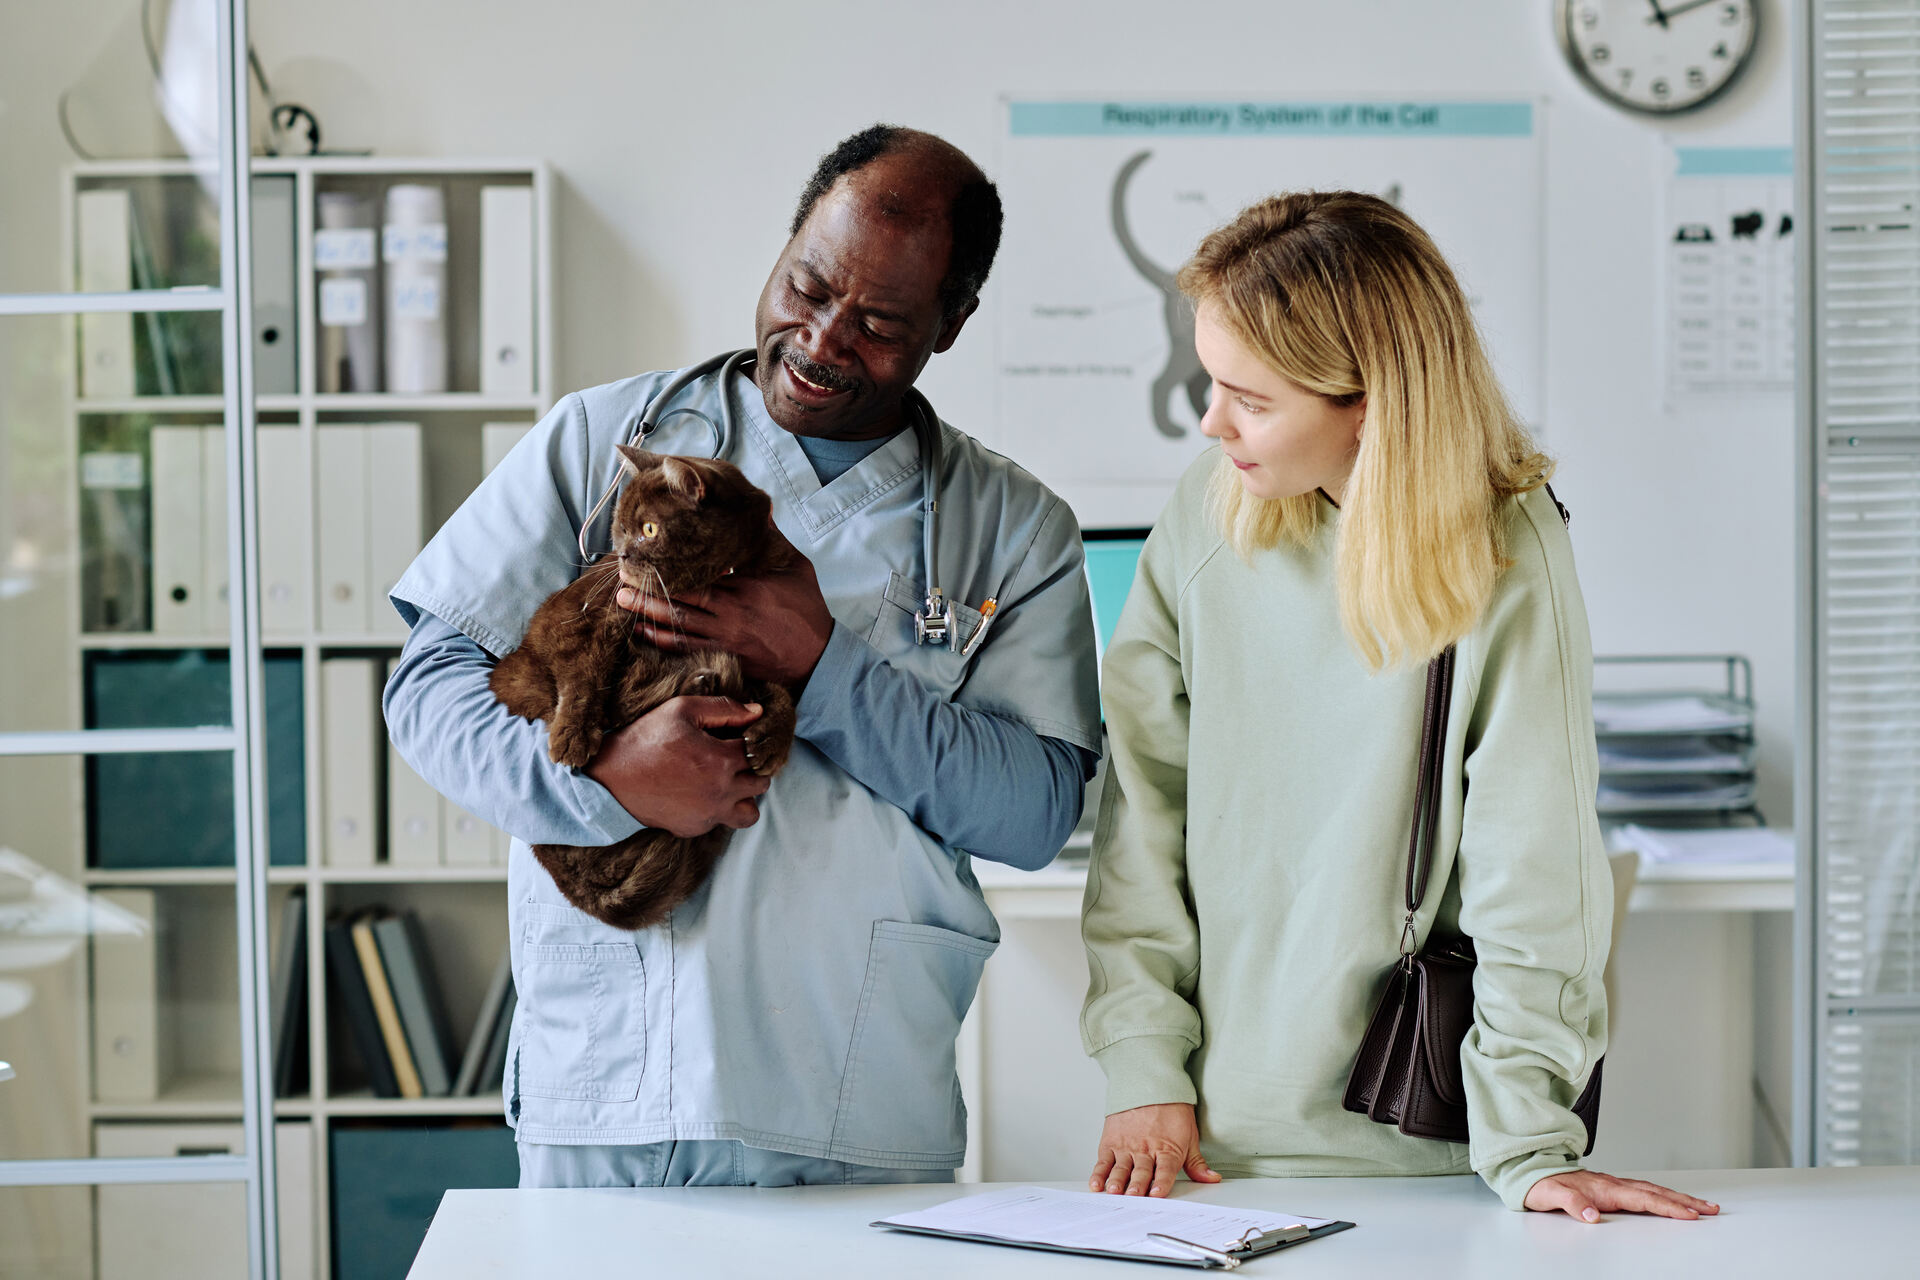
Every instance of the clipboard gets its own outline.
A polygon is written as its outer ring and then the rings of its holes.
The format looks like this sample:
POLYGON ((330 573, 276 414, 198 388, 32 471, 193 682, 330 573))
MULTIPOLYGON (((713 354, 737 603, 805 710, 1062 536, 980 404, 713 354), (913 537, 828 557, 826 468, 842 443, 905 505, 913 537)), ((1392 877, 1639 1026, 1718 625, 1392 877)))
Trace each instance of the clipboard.
POLYGON ((968 1197, 871 1223, 874 1228, 994 1245, 1184 1267, 1233 1270, 1247 1260, 1350 1229, 1353 1222, 1312 1218, 1289 1223, 1290 1215, 1175 1200, 1113 1197, 1035 1187, 1022 1187, 968 1197), (1236 1237, 1222 1234, 1242 1227, 1250 1218, 1257 1221, 1236 1237))
MULTIPOLYGON (((891 1224, 883 1220, 869 1224, 875 1227, 907 1233, 1009 1247, 1181 1267, 1228 1270, 1237 1269, 1243 1261, 1352 1228, 1355 1223, 1337 1220, 1318 1227, 1300 1229, 1306 1234, 1290 1239, 1275 1239, 1265 1243, 1249 1243, 1229 1251, 1219 1252, 1184 1241, 1177 1242, 1195 1252, 1188 1258, 1020 1241, 998 1236, 950 1231, 934 1228, 891 1224)), ((1170 1242, 1175 1238, 1161 1235, 1170 1242)))

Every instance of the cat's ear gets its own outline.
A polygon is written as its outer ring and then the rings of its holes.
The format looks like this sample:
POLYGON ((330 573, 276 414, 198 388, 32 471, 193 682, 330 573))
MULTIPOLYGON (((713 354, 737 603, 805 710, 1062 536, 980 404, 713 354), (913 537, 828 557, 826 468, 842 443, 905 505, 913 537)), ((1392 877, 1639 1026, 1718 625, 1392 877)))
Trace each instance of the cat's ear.
POLYGON ((704 498, 706 489, 704 479, 695 465, 684 459, 671 456, 661 456, 662 477, 670 489, 696 503, 704 498))
POLYGON ((632 477, 638 477, 647 469, 658 464, 659 455, 638 447, 622 443, 615 446, 620 456, 622 472, 632 477))

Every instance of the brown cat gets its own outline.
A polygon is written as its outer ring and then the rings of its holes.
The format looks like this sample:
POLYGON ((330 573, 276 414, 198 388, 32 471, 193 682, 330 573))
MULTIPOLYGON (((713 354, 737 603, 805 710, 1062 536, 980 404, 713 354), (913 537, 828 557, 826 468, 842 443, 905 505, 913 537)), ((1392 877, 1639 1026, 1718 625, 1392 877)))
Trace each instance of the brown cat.
MULTIPOLYGON (((745 679, 734 655, 715 651, 677 653, 660 650, 635 632, 636 615, 615 603, 618 587, 669 597, 696 591, 733 572, 756 574, 789 568, 794 553, 772 528, 770 499, 729 462, 665 456, 622 444, 619 448, 629 481, 614 510, 610 554, 544 602, 532 617, 521 646, 497 663, 489 687, 512 714, 548 724, 550 757, 558 764, 584 769, 595 757, 605 736, 677 696, 722 696, 762 705, 764 715, 742 733, 751 769, 771 777, 789 758, 796 720, 793 698, 782 686, 745 679)), ((702 884, 727 845, 730 829, 720 826, 699 837, 685 838, 647 828, 620 843, 600 848, 536 844, 531 850, 569 902, 608 925, 637 930, 660 922, 702 884)))

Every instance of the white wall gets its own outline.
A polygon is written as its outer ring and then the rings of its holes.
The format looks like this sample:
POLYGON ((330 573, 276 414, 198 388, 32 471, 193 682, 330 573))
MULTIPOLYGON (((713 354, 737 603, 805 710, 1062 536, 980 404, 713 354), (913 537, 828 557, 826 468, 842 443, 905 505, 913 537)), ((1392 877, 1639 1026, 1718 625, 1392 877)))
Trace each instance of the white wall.
MULTIPOLYGON (((1663 406, 1657 380, 1660 326, 1655 148, 1662 133, 1696 143, 1784 144, 1792 127, 1784 4, 1765 0, 1759 65, 1725 101, 1672 126, 1629 117, 1592 99, 1560 61, 1544 0, 1345 0, 1192 0, 1175 21, 1148 1, 978 0, 964 7, 821 0, 803 8, 744 0, 724 4, 467 0, 255 0, 253 40, 280 96, 315 108, 331 145, 402 154, 545 156, 558 168, 558 382, 585 386, 750 341, 752 306, 813 160, 842 135, 880 118, 941 132, 993 169, 1000 94, 1538 96, 1548 100, 1547 443, 1563 462, 1556 488, 1569 505, 1597 652, 1737 650, 1754 657, 1761 712, 1763 806, 1778 825, 1790 821, 1793 518, 1790 403, 1783 394, 1674 413, 1663 406)), ((56 169, 67 157, 53 118, 53 99, 92 63, 133 0, 86 0, 56 7, 9 5, 0 55, 0 289, 58 287, 56 169)), ((993 286, 959 346, 933 363, 924 386, 946 417, 1019 457, 1019 441, 993 439, 993 286)), ((0 399, 13 417, 59 411, 53 370, 0 369, 0 399)))
MULTIPOLYGON (((1790 820, 1792 604, 1791 407, 1785 395, 1681 413, 1663 409, 1656 376, 1659 342, 1656 138, 1663 130, 1694 142, 1785 144, 1792 125, 1784 8, 1766 3, 1760 64, 1726 102, 1671 127, 1628 117, 1593 100, 1560 61, 1543 0, 1347 0, 1197 0, 1174 10, 1141 0, 1100 4, 986 0, 959 7, 827 0, 800 7, 764 3, 528 5, 451 0, 331 0, 323 5, 276 0, 254 4, 255 42, 279 93, 318 109, 331 141, 396 153, 545 155, 559 168, 559 384, 587 385, 750 342, 752 304, 782 241, 795 197, 817 155, 850 131, 881 118, 935 130, 994 166, 998 94, 1540 95, 1548 104, 1548 445, 1563 461, 1556 489, 1575 512, 1574 534, 1598 652, 1735 650, 1752 654, 1760 678, 1763 802, 1776 823, 1790 820)), ((935 361, 924 386, 947 418, 1019 457, 1019 441, 993 439, 991 295, 954 351, 935 361)))
MULTIPOLYGON (((1782 145, 1792 131, 1784 4, 1765 0, 1760 63, 1743 86, 1695 119, 1662 127, 1603 107, 1573 80, 1552 41, 1546 0, 1193 0, 1177 8, 1141 1, 977 0, 964 6, 824 0, 809 5, 461 0, 255 0, 253 39, 279 95, 316 109, 334 146, 372 146, 387 154, 545 156, 559 171, 557 372, 562 386, 583 386, 750 342, 752 304, 781 243, 796 195, 819 152, 878 118, 938 131, 994 168, 998 95, 1539 96, 1548 100, 1547 443, 1563 462, 1556 488, 1575 513, 1573 530, 1597 651, 1735 650, 1754 657, 1761 710, 1763 803, 1776 824, 1790 821, 1793 590, 1792 412, 1785 396, 1672 413, 1660 401, 1656 141, 1663 132, 1693 143, 1782 145)), ((0 61, 0 288, 58 288, 56 167, 65 160, 51 105, 132 0, 7 7, 0 61)), ((954 351, 936 361, 924 385, 944 416, 1019 457, 1020 441, 993 439, 991 295, 954 351)), ((18 426, 57 428, 59 374, 0 354, 0 406, 18 426)), ((1064 974, 1078 961, 1054 940, 1029 946, 1064 974)))

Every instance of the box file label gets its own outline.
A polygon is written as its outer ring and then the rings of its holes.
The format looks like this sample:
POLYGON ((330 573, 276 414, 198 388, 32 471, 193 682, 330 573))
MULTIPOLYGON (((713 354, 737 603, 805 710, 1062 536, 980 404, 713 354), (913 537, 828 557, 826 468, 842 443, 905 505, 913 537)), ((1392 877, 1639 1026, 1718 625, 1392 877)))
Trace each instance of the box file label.
POLYGON ((144 484, 144 470, 141 457, 136 453, 110 452, 89 452, 81 457, 81 476, 82 488, 90 490, 138 490, 144 484))
POLYGON ((356 326, 366 323, 368 316, 368 289, 366 280, 358 277, 324 278, 320 283, 319 298, 320 324, 332 326, 356 326))
POLYGON ((324 270, 346 270, 372 268, 375 264, 375 235, 372 227, 362 228, 335 228, 316 231, 314 235, 314 256, 316 269, 324 270))

